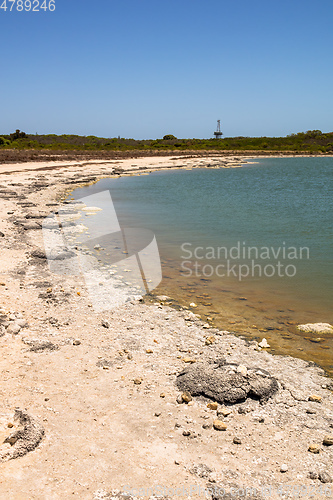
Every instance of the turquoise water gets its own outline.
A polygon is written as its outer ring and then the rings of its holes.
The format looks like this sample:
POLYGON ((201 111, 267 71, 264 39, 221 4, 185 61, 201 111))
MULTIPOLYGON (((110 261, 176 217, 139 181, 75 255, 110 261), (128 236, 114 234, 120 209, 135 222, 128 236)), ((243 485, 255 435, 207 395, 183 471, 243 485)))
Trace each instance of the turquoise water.
POLYGON ((333 158, 270 158, 258 160, 241 168, 177 170, 156 172, 149 175, 105 179, 92 186, 74 191, 74 197, 78 198, 106 189, 110 190, 121 226, 149 228, 156 234, 163 266, 163 280, 157 292, 166 293, 187 304, 196 303, 198 311, 219 326, 232 328, 240 333, 269 338, 276 351, 283 352, 285 343, 289 352, 298 350, 298 354, 316 360, 329 369, 332 364, 332 339, 304 339, 295 328, 296 323, 319 322, 332 322, 333 274, 332 186, 333 158))

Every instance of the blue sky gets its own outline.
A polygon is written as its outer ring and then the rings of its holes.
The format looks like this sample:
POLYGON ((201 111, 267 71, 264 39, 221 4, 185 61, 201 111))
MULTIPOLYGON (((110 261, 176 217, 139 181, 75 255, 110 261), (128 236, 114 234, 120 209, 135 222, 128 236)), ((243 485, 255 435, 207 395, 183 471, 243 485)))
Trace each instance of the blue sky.
POLYGON ((0 41, 1 45, 0 72, 0 133, 9 133, 18 128, 28 133, 69 133, 110 137, 118 136, 139 139, 157 138, 169 133, 181 138, 207 138, 213 135, 217 119, 221 119, 221 128, 225 136, 280 136, 312 129, 333 131, 333 67, 332 60, 333 38, 333 0, 282 0, 275 2, 264 0, 239 0, 235 2, 223 0, 171 0, 167 2, 147 0, 55 0, 56 10, 52 12, 24 12, 10 11, 11 2, 7 1, 7 11, 0 9, 0 41))

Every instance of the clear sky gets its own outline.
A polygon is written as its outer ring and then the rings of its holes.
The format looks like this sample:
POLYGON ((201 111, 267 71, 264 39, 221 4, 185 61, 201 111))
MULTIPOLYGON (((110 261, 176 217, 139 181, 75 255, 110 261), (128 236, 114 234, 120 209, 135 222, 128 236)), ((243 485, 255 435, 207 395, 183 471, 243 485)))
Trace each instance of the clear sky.
POLYGON ((0 133, 9 133, 18 128, 28 133, 65 133, 141 139, 157 138, 169 133, 181 138, 205 138, 213 136, 217 119, 221 119, 221 128, 225 136, 282 136, 292 133, 315 129, 333 132, 333 0, 236 0, 94 0, 55 0, 55 12, 17 12, 17 2, 10 13, 11 2, 7 0, 7 11, 0 9, 0 133))

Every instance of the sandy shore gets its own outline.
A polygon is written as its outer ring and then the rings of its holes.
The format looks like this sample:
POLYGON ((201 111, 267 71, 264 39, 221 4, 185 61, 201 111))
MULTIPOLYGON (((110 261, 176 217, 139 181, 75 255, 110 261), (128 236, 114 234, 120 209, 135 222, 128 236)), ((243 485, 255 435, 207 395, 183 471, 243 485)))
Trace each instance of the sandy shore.
POLYGON ((229 332, 213 329, 187 310, 175 310, 169 306, 167 297, 160 297, 151 305, 135 301, 103 314, 93 311, 82 278, 55 275, 50 272, 43 254, 41 222, 73 188, 112 175, 137 175, 163 168, 224 167, 240 167, 240 157, 156 157, 115 160, 4 164, 0 165, 0 187, 1 197, 0 240, 1 256, 0 281, 1 303, 0 322, 1 367, 0 452, 1 462, 0 499, 49 500, 75 498, 91 500, 117 498, 126 498, 120 492, 132 491, 130 497, 147 498, 159 493, 170 498, 212 498, 282 498, 295 498, 298 490, 306 498, 329 498, 333 496, 333 437, 333 385, 320 368, 296 358, 275 356, 264 350, 258 351, 257 342, 247 342, 229 332), (183 397, 188 402, 182 402, 178 376, 184 368, 203 374, 222 369, 226 376, 243 384, 251 379, 258 384, 276 381, 277 390, 272 392, 266 402, 252 387, 242 401, 224 401, 205 396, 183 397), (15 408, 23 410, 14 421, 15 408))

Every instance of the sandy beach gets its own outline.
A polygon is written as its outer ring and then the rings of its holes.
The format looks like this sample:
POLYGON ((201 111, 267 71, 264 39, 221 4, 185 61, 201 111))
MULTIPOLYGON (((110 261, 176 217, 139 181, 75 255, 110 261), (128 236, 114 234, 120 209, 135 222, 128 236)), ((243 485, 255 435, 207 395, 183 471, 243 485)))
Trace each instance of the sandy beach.
POLYGON ((107 500, 113 498, 257 498, 333 498, 333 383, 318 366, 300 359, 271 355, 268 349, 259 349, 257 341, 246 341, 227 331, 219 331, 188 310, 172 308, 168 297, 158 296, 152 304, 134 300, 114 310, 98 313, 93 308, 82 278, 56 275, 50 272, 44 252, 42 222, 49 213, 55 210, 74 188, 111 176, 147 174, 158 169, 185 168, 238 168, 243 160, 239 155, 221 156, 214 154, 206 157, 201 155, 144 157, 120 159, 81 159, 0 164, 0 240, 1 256, 0 279, 0 330, 1 360, 0 459, 1 463, 0 498, 14 500, 52 500, 74 498, 85 500, 107 500), (225 392, 218 381, 222 379, 229 390, 225 392))

